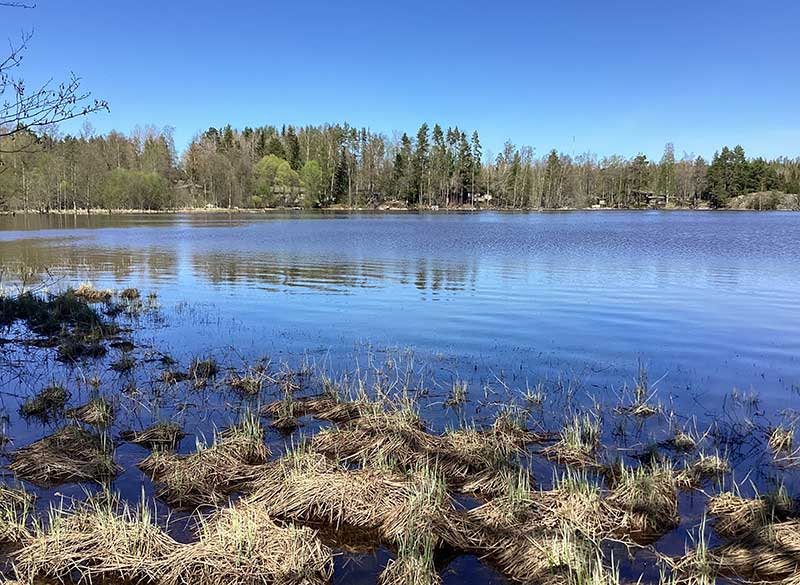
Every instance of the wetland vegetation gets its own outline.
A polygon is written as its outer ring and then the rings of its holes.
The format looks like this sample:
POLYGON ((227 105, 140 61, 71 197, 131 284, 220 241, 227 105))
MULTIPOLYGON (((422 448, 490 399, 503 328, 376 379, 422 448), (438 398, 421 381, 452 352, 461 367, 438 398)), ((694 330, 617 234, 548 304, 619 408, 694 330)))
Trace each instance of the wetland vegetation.
POLYGON ((444 385, 404 352, 371 354, 366 364, 339 371, 315 361, 234 363, 221 356, 199 355, 182 364, 145 342, 139 328, 162 312, 158 300, 131 290, 101 290, 85 285, 59 293, 29 292, 3 298, 3 370, 9 372, 47 363, 39 386, 21 387, 15 397, 4 391, 5 409, 18 402, 19 419, 8 412, 4 439, 8 470, 2 486, 0 525, 6 577, 20 583, 63 582, 206 584, 377 582, 385 584, 440 583, 449 579, 522 583, 711 583, 720 580, 788 585, 800 578, 800 509, 793 495, 800 459, 795 443, 795 420, 787 413, 763 413, 756 396, 734 392, 719 411, 702 417, 679 411, 663 398, 644 363, 632 380, 622 380, 616 393, 586 393, 577 380, 493 380, 478 391, 458 377, 444 385), (66 338, 83 342, 89 324, 100 351, 64 354, 58 350, 66 338), (188 409, 201 411, 201 421, 220 408, 228 424, 186 425, 188 409), (459 559, 470 559, 480 568, 475 577, 448 568, 459 559), (374 569, 344 569, 369 554, 383 559, 374 569), (32 442, 14 436, 26 426, 32 429, 32 442), (756 464, 770 471, 737 475, 756 464), (119 368, 120 355, 131 360, 131 367, 119 368), (86 379, 88 371, 112 373, 86 379))

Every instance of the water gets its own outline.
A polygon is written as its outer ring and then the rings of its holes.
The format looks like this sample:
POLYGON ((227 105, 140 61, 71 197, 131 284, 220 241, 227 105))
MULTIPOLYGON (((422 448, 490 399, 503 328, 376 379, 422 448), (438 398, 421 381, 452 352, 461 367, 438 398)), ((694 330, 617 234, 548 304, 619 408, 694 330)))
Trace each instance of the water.
MULTIPOLYGON (((90 280, 98 288, 136 287, 159 295, 159 317, 141 319, 137 342, 167 352, 185 366, 194 355, 213 355, 235 368, 266 356, 273 364, 309 362, 342 372, 395 360, 430 390, 429 402, 440 404, 454 378, 467 380, 472 402, 458 417, 479 419, 494 393, 519 391, 540 381, 574 383, 582 399, 617 399, 623 385, 632 385, 640 365, 645 367, 659 400, 683 420, 701 426, 738 401, 749 409, 747 416, 762 417, 759 429, 781 421, 779 411, 796 408, 800 375, 800 311, 798 293, 800 215, 791 213, 621 212, 412 214, 288 213, 25 217, 0 217, 0 262, 6 287, 43 282, 54 289, 90 280)), ((19 420, 15 400, 55 375, 73 379, 76 372, 48 360, 48 367, 4 374, 0 385, 17 447, 53 430, 19 420)), ((237 409, 228 397, 207 398, 179 411, 187 430, 200 436, 225 423, 237 409)), ((134 466, 147 452, 135 446, 121 445, 116 452, 127 471, 115 481, 118 490, 135 500, 143 484, 150 494, 153 486, 134 466)), ((442 570, 446 582, 500 580, 472 557, 458 557, 442 570)), ((337 560, 337 581, 372 580, 387 556, 383 550, 356 563, 337 560)), ((681 553, 687 531, 702 514, 703 502, 682 498, 682 526, 663 540, 664 551, 681 553)), ((776 472, 762 456, 733 458, 735 473, 765 486, 776 472)), ((122 384, 104 365, 82 365, 81 376, 99 375, 109 386, 122 384)), ((422 413, 439 431, 455 414, 432 408, 422 413)), ((663 420, 637 428, 639 435, 670 430, 663 420)), ((548 412, 539 422, 557 431, 563 413, 548 412)), ((195 448, 191 434, 180 447, 185 452, 195 448)), ((80 494, 78 486, 60 487, 60 493, 80 494)), ((278 450, 284 440, 272 432, 270 442, 278 450)), ((134 413, 145 423, 153 413, 134 413)))
POLYGON ((355 343, 414 348, 417 352, 540 372, 550 368, 608 373, 606 380, 634 371, 638 359, 645 359, 652 373, 676 389, 689 385, 700 388, 709 405, 734 387, 757 390, 765 401, 788 405, 792 386, 800 382, 800 313, 797 288, 800 262, 800 216, 789 213, 610 212, 534 214, 479 214, 393 215, 347 214, 186 215, 0 218, 0 262, 12 275, 17 267, 47 268, 51 274, 73 284, 87 279, 99 287, 134 286, 158 292, 166 306, 183 301, 211 306, 215 323, 173 331, 183 345, 188 336, 193 350, 210 350, 209 343, 252 347, 254 341, 288 352, 350 349, 355 343))

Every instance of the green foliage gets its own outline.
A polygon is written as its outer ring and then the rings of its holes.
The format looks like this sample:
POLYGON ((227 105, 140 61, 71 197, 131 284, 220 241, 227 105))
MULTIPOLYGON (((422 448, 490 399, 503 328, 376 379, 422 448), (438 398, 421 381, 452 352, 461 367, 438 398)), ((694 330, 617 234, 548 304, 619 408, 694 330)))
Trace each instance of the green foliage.
POLYGON ((287 161, 273 154, 269 154, 261 159, 254 167, 255 185, 256 192, 268 205, 287 204, 293 203, 293 194, 299 190, 300 184, 300 176, 292 169, 287 161))
MULTIPOLYGON (((345 124, 298 127, 289 125, 237 129, 227 125, 200 133, 178 159, 170 129, 138 128, 129 136, 114 132, 98 137, 87 131, 81 136, 54 137, 23 132, 0 140, 0 209, 63 210, 86 208, 130 208, 161 209, 177 207, 258 207, 282 205, 325 206, 336 203, 352 206, 379 205, 397 200, 413 205, 527 207, 559 208, 588 206, 629 207, 645 203, 641 192, 655 192, 655 203, 682 206, 729 205, 732 197, 753 192, 800 193, 800 158, 748 159, 743 148, 723 148, 709 165, 699 156, 677 158, 672 144, 667 144, 659 161, 653 163, 643 154, 630 158, 615 155, 600 158, 590 152, 571 156, 554 149, 536 157, 533 148, 506 142, 498 155, 486 158, 477 133, 425 123, 413 135, 402 134, 395 138, 345 124)), ((773 202, 761 196, 762 210, 773 202)))
POLYGON ((112 170, 104 179, 101 198, 99 202, 102 207, 109 209, 123 209, 121 208, 156 210, 171 207, 173 203, 170 186, 166 178, 156 172, 150 172, 121 169, 112 170))
POLYGON ((311 207, 319 207, 325 205, 324 190, 324 181, 323 172, 318 162, 314 160, 310 160, 305 163, 300 172, 301 181, 304 189, 306 206, 311 207))

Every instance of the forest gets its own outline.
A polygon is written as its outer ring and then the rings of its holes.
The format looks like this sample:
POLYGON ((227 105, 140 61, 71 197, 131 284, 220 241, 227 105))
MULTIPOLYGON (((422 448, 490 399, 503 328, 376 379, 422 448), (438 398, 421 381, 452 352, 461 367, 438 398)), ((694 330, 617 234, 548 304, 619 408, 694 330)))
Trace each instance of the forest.
POLYGON ((552 150, 539 156, 532 147, 506 143, 497 155, 484 150, 478 132, 425 124, 415 132, 390 136, 347 124, 308 126, 212 127, 196 136, 182 154, 176 151, 171 128, 138 127, 128 135, 114 131, 98 136, 87 122, 79 135, 60 135, 56 129, 0 133, 0 209, 42 211, 89 209, 108 210, 134 209, 306 207, 385 208, 389 207, 448 208, 566 209, 591 207, 636 208, 657 201, 664 207, 725 207, 748 193, 768 193, 772 198, 758 200, 759 208, 774 208, 782 200, 774 194, 800 193, 800 158, 749 158, 741 146, 721 148, 710 161, 688 154, 677 157, 673 144, 667 143, 659 160, 649 160, 643 153, 629 159, 620 155, 599 156, 590 152, 574 155, 552 150))

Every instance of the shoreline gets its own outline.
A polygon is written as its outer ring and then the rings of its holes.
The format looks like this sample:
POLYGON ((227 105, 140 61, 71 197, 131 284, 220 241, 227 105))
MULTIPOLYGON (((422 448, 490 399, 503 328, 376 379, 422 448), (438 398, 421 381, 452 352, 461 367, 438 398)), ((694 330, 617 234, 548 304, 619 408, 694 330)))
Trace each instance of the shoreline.
POLYGON ((86 216, 163 215, 188 214, 193 215, 213 215, 217 214, 238 215, 266 215, 274 213, 316 213, 320 214, 333 213, 398 214, 422 214, 481 213, 491 212, 496 213, 544 213, 585 212, 647 212, 651 211, 672 212, 792 212, 796 210, 788 209, 776 209, 760 210, 736 208, 695 208, 689 207, 643 208, 636 207, 620 208, 522 208, 450 208, 446 209, 416 208, 388 208, 384 209, 355 207, 311 208, 295 208, 289 207, 256 209, 246 208, 209 208, 184 207, 158 210, 136 209, 123 209, 107 210, 103 209, 0 211, 0 216, 86 216))

